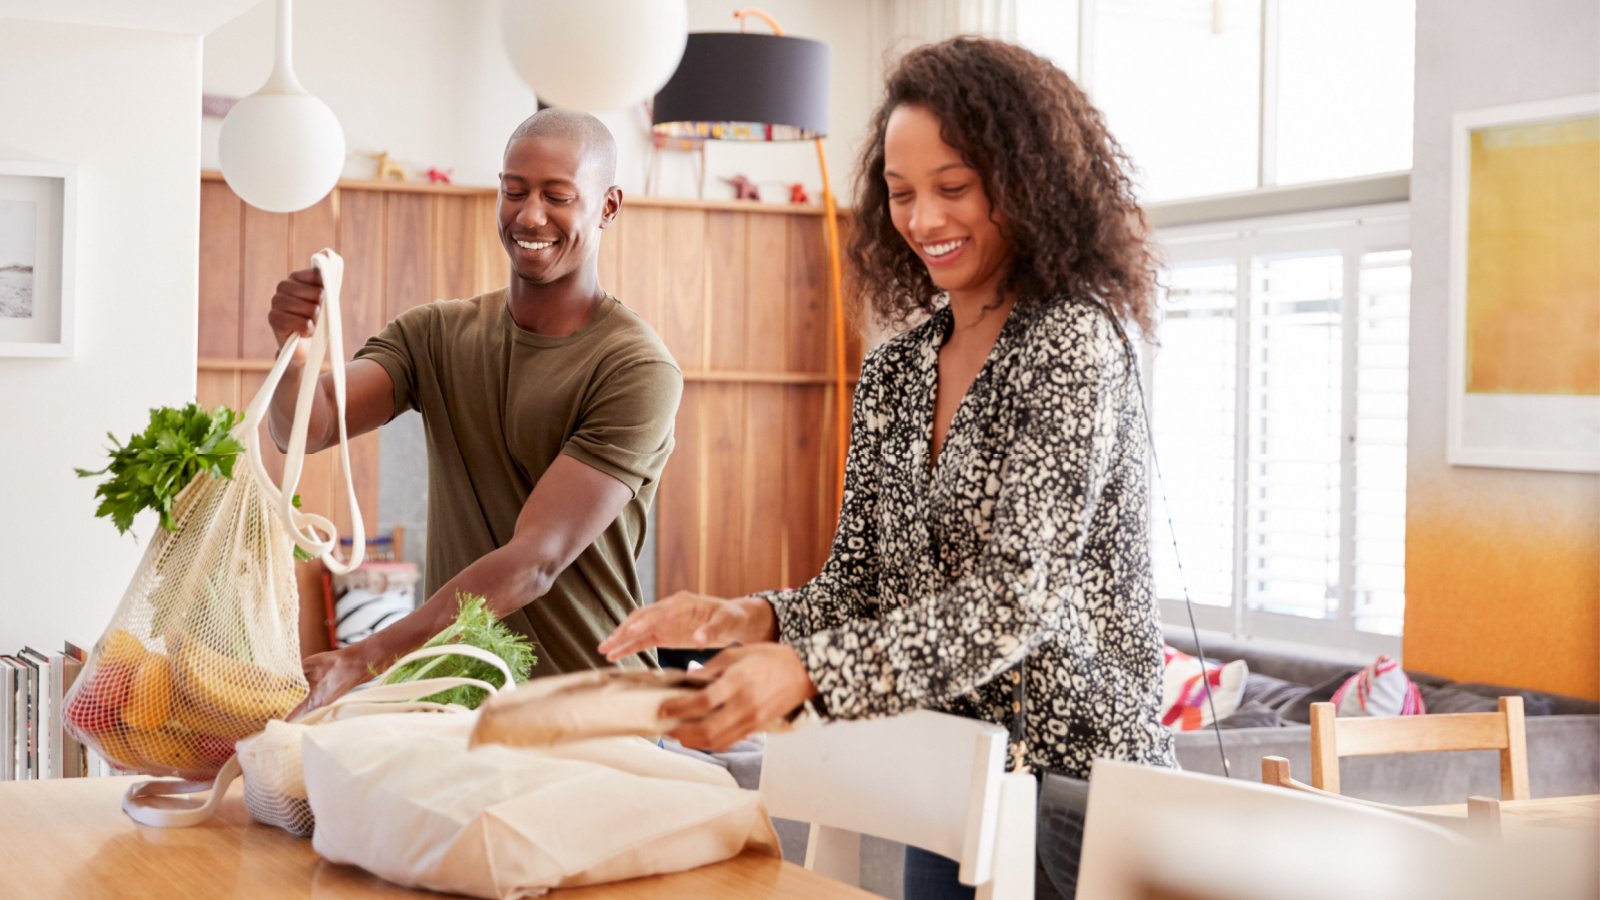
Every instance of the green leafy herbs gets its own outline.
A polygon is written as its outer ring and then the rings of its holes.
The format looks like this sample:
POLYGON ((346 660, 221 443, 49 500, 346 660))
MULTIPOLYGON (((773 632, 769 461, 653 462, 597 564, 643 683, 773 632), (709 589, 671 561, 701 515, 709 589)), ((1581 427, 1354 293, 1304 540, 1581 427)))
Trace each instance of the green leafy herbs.
MULTIPOLYGON (((425 647, 456 643, 470 645, 487 651, 505 661, 517 684, 526 681, 536 660, 531 643, 528 638, 512 630, 496 618, 483 597, 471 594, 457 593, 458 614, 454 622, 426 643, 425 647)), ((504 682, 504 676, 498 669, 483 661, 461 655, 446 655, 411 662, 398 669, 386 679, 385 683, 407 682, 436 677, 469 677, 498 685, 504 682)), ((474 709, 488 697, 481 688, 465 686, 442 691, 425 699, 440 703, 453 703, 474 709)))
POLYGON ((234 462, 245 448, 229 433, 240 420, 240 414, 222 405, 210 413, 194 402, 181 409, 166 407, 151 409, 149 426, 143 433, 133 435, 125 446, 109 433, 112 444, 110 464, 98 471, 75 469, 80 477, 110 476, 96 488, 96 496, 102 499, 95 515, 111 518, 121 534, 128 531, 136 514, 147 509, 159 510, 161 526, 168 531, 176 530, 171 510, 178 494, 200 473, 231 479, 234 462))

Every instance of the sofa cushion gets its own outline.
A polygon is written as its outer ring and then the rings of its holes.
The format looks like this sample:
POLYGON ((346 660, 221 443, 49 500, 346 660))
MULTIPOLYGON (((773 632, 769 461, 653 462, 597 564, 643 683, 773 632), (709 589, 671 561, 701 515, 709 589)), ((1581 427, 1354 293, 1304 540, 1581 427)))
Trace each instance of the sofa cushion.
POLYGON ((1428 710, 1417 686, 1388 654, 1380 654, 1375 661, 1352 676, 1330 698, 1340 716, 1391 716, 1422 715, 1428 710))
POLYGON ((1209 726, 1213 720, 1213 711, 1217 720, 1233 714, 1240 704, 1249 672, 1247 664, 1241 660, 1227 663, 1207 659, 1204 668, 1198 658, 1168 646, 1164 650, 1162 723, 1178 731, 1195 730, 1209 726))
POLYGON ((1310 707, 1313 702, 1331 702, 1334 693, 1358 671, 1358 667, 1351 666, 1312 686, 1305 692, 1280 708, 1280 712, 1286 722, 1310 724, 1310 707))
POLYGON ((1239 708, 1218 723, 1218 727, 1224 729, 1279 727, 1284 724, 1282 716, 1276 708, 1259 701, 1249 701, 1241 704, 1239 708))
POLYGON ((1429 712, 1435 714, 1494 712, 1499 707, 1495 698, 1465 690, 1455 685, 1447 684, 1436 686, 1423 685, 1420 689, 1429 712))
POLYGON ((1312 686, 1257 672, 1252 670, 1247 678, 1241 705, 1259 704, 1280 712, 1300 699, 1303 695, 1312 690, 1312 686))

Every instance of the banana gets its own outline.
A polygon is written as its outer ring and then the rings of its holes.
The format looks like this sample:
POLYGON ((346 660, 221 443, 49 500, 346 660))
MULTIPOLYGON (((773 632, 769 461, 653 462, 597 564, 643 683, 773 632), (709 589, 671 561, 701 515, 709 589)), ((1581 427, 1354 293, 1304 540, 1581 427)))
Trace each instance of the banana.
POLYGON ((176 644, 174 659, 178 692, 188 705, 178 704, 180 717, 192 720, 195 731, 229 737, 242 737, 259 731, 267 720, 283 717, 303 700, 309 689, 304 684, 218 653, 191 636, 183 635, 175 641, 169 635, 169 646, 176 644))
POLYGON ((210 707, 199 705, 185 693, 180 692, 172 710, 171 724, 199 734, 208 734, 231 740, 248 737, 262 730, 264 721, 223 712, 210 707))
POLYGON ((221 653, 209 646, 205 641, 185 632, 175 631, 168 634, 167 642, 180 664, 186 662, 195 671, 204 673, 208 680, 224 681, 251 690, 271 690, 291 689, 298 686, 303 689, 303 683, 294 677, 278 674, 262 667, 221 653))
POLYGON ((142 767, 153 774, 157 772, 184 777, 191 775, 203 775, 209 764, 203 760, 194 744, 193 736, 182 735, 164 728, 156 731, 132 731, 127 736, 129 744, 138 757, 142 767))
POLYGON ((139 639, 131 633, 123 629, 113 629, 104 637, 99 649, 99 659, 102 664, 114 662, 136 669, 150 653, 139 639))

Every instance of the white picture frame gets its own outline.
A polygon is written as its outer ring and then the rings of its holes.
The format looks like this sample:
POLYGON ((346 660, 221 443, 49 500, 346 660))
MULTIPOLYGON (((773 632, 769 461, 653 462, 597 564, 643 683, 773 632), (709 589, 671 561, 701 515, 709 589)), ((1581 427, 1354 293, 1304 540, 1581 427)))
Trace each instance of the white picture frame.
POLYGON ((73 352, 75 329, 74 304, 76 249, 77 181, 74 167, 50 163, 0 161, 0 357, 70 357, 73 352))
MULTIPOLYGON (((1469 244, 1474 209, 1471 196, 1474 134, 1502 127, 1581 122, 1600 114, 1600 93, 1460 112, 1452 121, 1447 408, 1447 462, 1452 465, 1588 473, 1600 472, 1600 395, 1575 392, 1501 389, 1470 390, 1469 307, 1472 248, 1469 244)), ((1571 333, 1551 328, 1552 340, 1600 342, 1600 334, 1571 333)), ((1528 229, 1529 234, 1536 232, 1539 223, 1503 218, 1494 221, 1497 229, 1528 229)), ((1592 302, 1600 305, 1600 285, 1596 285, 1592 302)))

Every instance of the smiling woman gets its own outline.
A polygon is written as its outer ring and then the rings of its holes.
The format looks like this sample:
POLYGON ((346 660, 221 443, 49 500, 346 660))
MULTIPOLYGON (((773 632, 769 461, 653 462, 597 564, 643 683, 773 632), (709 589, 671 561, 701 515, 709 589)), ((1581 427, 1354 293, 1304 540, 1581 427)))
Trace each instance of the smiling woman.
MULTIPOLYGON (((867 356, 855 396, 844 499, 830 557, 819 575, 801 586, 730 600, 683 593, 637 612, 601 647, 613 660, 651 646, 728 646, 703 669, 712 683, 694 696, 662 705, 662 717, 688 719, 674 734, 690 746, 722 747, 812 698, 827 717, 852 720, 927 708, 1011 727, 1014 765, 1082 780, 1098 757, 1172 767, 1172 735, 1160 722, 1162 640, 1151 579, 1147 533, 1146 427, 1128 325, 1152 333, 1151 260, 1123 158, 1081 90, 1047 60, 1003 42, 961 38, 912 50, 889 77, 885 101, 873 119, 859 177, 854 255, 863 291, 881 319, 927 318, 867 356)), ((951 861, 916 849, 907 853, 907 898, 968 896, 951 861)), ((1041 896, 1072 892, 1077 849, 1041 836, 1041 896)), ((1083 794, 1047 789, 1043 821, 1082 822, 1081 809, 1053 808, 1049 799, 1083 794)))

